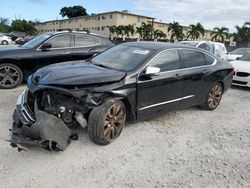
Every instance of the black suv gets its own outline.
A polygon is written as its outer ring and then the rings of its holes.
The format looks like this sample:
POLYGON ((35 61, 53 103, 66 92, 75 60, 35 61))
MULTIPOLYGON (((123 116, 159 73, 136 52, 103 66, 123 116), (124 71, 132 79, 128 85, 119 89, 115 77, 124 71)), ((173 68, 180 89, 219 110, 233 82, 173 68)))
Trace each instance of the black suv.
POLYGON ((86 59, 109 48, 114 45, 109 40, 101 36, 93 34, 89 34, 86 32, 77 32, 63 31, 61 32, 48 32, 36 37, 23 45, 16 47, 12 47, 0 48, 0 88, 5 89, 15 88, 22 83, 23 79, 27 80, 26 79, 30 74, 34 72, 38 69, 47 65, 66 61, 79 60, 86 59))

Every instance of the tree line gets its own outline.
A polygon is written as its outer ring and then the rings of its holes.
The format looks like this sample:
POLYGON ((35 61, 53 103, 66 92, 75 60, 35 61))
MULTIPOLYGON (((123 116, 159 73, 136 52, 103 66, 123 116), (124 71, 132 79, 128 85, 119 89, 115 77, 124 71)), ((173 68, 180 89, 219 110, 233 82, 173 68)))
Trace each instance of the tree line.
POLYGON ((26 33, 28 35, 33 35, 37 34, 37 29, 35 28, 35 24, 39 23, 36 21, 28 21, 24 19, 17 19, 12 21, 10 25, 9 22, 10 21, 6 18, 0 18, 0 33, 8 33, 14 31, 20 31, 26 33))
MULTIPOLYGON (((158 29, 155 30, 152 23, 147 23, 143 22, 140 27, 135 27, 135 24, 124 25, 114 26, 116 25, 110 26, 106 26, 109 30, 111 37, 122 38, 125 36, 128 39, 136 34, 138 34, 141 39, 164 39, 168 36, 164 32, 158 29)), ((223 42, 227 39, 233 38, 233 40, 240 42, 250 42, 250 22, 246 22, 241 26, 235 26, 237 32, 230 34, 229 29, 225 27, 215 27, 211 32, 211 40, 214 41, 223 42)), ((189 28, 185 36, 183 31, 183 27, 179 23, 174 21, 173 23, 168 24, 168 28, 167 31, 170 36, 170 40, 182 40, 186 39, 193 40, 197 40, 205 35, 205 30, 201 23, 193 24, 189 25, 189 28)))

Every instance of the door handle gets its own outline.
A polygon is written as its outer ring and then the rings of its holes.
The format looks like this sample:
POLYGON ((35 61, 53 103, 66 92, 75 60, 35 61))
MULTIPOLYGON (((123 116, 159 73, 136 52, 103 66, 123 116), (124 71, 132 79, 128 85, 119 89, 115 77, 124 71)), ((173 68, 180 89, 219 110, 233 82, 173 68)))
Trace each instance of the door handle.
POLYGON ((180 74, 177 74, 173 77, 177 80, 179 80, 183 78, 184 77, 180 74))
POLYGON ((63 52, 62 55, 66 55, 70 54, 70 52, 63 52))

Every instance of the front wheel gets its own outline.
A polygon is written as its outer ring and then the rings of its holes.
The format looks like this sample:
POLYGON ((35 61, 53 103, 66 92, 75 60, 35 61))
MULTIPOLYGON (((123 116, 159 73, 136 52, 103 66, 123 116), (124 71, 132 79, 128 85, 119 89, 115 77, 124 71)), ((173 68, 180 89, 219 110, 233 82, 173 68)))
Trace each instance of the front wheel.
POLYGON ((3 89, 10 89, 14 88, 18 86, 22 83, 23 79, 23 74, 21 70, 18 66, 15 65, 10 63, 5 63, 7 64, 0 64, 0 88, 3 89))
POLYGON ((109 99, 101 105, 97 107, 94 108, 91 112, 89 116, 88 126, 88 130, 91 140, 95 143, 101 145, 106 145, 113 141, 115 139, 119 137, 121 133, 125 123, 126 115, 126 109, 122 101, 119 100, 109 99))
POLYGON ((216 83, 213 83, 209 90, 208 94, 207 94, 205 102, 202 104, 202 108, 206 110, 214 110, 220 103, 222 97, 223 91, 223 86, 218 82, 214 82, 216 83))
POLYGON ((4 40, 2 41, 2 45, 8 45, 8 41, 4 40))

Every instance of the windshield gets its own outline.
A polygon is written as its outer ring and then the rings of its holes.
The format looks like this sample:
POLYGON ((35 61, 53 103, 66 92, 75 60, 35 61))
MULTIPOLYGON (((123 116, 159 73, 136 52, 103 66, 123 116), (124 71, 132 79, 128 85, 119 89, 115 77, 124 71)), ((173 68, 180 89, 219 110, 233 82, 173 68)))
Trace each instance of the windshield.
POLYGON ((108 68, 115 69, 123 71, 130 71, 134 69, 139 65, 145 61, 148 57, 152 56, 152 55, 154 51, 146 49, 133 46, 125 45, 118 45, 108 50, 93 58, 91 61, 94 64, 108 68))
POLYGON ((250 53, 248 53, 244 55, 238 60, 245 61, 250 61, 250 53))
POLYGON ((240 48, 236 49, 235 50, 231 52, 231 54, 236 55, 244 55, 248 50, 250 53, 250 49, 240 48))
POLYGON ((41 43, 45 40, 49 38, 52 34, 50 33, 45 33, 43 34, 38 36, 29 41, 21 46, 21 47, 26 48, 33 48, 40 44, 41 43))

